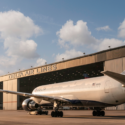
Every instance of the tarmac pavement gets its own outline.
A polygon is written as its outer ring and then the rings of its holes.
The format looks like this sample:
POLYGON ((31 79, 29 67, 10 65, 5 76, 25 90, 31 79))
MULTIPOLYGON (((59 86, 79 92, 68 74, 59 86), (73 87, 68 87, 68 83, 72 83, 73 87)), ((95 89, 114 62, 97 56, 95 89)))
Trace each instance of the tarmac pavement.
POLYGON ((49 110, 49 115, 28 115, 28 113, 24 111, 8 111, 0 110, 0 125, 120 125, 125 125, 125 111, 105 111, 106 115, 107 116, 101 117, 103 116, 92 116, 92 111, 80 110, 69 110, 63 111, 64 113, 64 117, 60 118, 61 117, 51 117, 50 113, 52 112, 50 111, 49 110))

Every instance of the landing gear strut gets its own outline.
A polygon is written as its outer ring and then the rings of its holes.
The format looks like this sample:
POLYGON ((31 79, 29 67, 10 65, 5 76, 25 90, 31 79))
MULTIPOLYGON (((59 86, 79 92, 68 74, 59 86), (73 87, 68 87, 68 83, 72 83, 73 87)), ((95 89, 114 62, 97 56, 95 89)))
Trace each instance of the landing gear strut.
POLYGON ((97 111, 93 111, 92 115, 93 113, 93 116, 105 116, 105 112, 103 111, 99 111, 101 110, 97 111))
POLYGON ((62 111, 58 111, 60 104, 59 102, 54 101, 54 107, 55 111, 52 111, 51 114, 52 117, 63 117, 63 112, 62 111))

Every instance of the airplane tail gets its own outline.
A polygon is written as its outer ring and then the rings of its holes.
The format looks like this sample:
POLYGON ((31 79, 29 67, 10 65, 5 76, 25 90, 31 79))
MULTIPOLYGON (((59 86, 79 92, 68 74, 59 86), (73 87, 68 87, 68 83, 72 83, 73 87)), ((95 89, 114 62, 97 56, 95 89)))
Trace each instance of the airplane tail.
POLYGON ((121 74, 109 71, 104 71, 100 72, 118 81, 123 84, 124 87, 125 85, 125 71, 121 73, 121 74))
POLYGON ((120 74, 125 75, 125 70, 120 74))

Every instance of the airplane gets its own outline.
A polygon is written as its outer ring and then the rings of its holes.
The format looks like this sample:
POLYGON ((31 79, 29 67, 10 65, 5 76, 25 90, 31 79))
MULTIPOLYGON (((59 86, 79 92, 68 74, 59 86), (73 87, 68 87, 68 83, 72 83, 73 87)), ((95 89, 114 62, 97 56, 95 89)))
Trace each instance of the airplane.
POLYGON ((93 109, 92 115, 95 116, 105 116, 105 112, 104 109, 105 107, 114 106, 125 103, 125 72, 124 70, 121 74, 109 71, 104 71, 100 73, 106 74, 103 76, 93 78, 77 80, 73 81, 66 82, 39 86, 34 89, 32 93, 19 92, 4 90, 0 89, 0 92, 6 93, 15 94, 22 96, 29 97, 29 98, 24 100, 22 104, 23 109, 30 112, 32 111, 36 111, 42 106, 48 106, 53 103, 53 107, 54 111, 51 112, 51 116, 54 117, 63 117, 63 112, 58 110, 60 107, 65 106, 71 106, 75 107, 76 106, 85 107, 89 107, 93 109))

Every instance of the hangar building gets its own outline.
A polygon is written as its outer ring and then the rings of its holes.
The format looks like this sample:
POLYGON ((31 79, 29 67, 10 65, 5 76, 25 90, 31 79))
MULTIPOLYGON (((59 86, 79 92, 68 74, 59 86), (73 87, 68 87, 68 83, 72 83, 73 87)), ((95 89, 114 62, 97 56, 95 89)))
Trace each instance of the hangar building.
MULTIPOLYGON (((106 70, 113 71, 119 73, 120 73, 125 70, 125 46, 121 46, 121 47, 114 48, 87 55, 84 55, 79 57, 61 61, 50 64, 48 64, 41 66, 28 69, 13 73, 0 76, 0 89, 25 92, 30 93, 31 93, 34 88, 41 85, 56 83, 81 79, 85 79, 83 74, 88 74, 90 78, 91 77, 96 77, 104 75, 100 73, 101 71, 106 70)), ((20 96, 14 95, 12 94, 0 93, 0 108, 4 110, 15 110, 20 109, 22 102, 25 98, 20 96)), ((121 105, 116 107, 111 108, 114 109, 125 109, 125 104, 121 105)))

